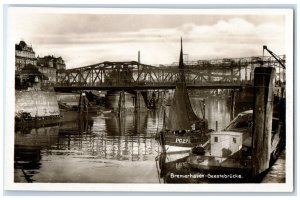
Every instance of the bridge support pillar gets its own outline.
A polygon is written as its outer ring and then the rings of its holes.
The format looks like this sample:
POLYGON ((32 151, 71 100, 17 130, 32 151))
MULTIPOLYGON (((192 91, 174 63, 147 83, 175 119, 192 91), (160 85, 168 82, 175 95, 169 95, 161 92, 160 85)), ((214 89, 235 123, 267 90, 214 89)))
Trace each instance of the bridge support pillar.
POLYGON ((232 121, 235 116, 235 101, 236 97, 235 99, 236 93, 234 89, 231 93, 231 104, 230 117, 232 121))
POLYGON ((252 156, 253 176, 257 176, 269 168, 270 157, 271 149, 271 133, 272 129, 273 107, 273 90, 275 74, 275 69, 271 67, 257 67, 254 72, 254 98, 253 121, 253 136, 252 140, 253 144, 252 156))
POLYGON ((78 112, 83 113, 85 112, 86 114, 88 111, 88 100, 85 94, 86 93, 82 93, 80 94, 78 112))
POLYGON ((147 109, 146 102, 145 102, 143 94, 139 91, 136 92, 135 103, 135 111, 138 112, 143 112, 147 111, 147 109))
POLYGON ((118 114, 120 118, 125 111, 125 100, 126 102, 125 97, 125 93, 126 92, 122 91, 120 93, 118 105, 118 114))

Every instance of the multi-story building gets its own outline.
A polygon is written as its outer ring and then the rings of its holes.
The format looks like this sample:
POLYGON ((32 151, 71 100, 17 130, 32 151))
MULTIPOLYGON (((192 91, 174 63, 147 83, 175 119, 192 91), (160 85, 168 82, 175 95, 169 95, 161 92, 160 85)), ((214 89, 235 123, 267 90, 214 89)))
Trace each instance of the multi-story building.
POLYGON ((64 70, 66 67, 64 60, 60 57, 57 58, 52 55, 47 55, 49 56, 39 57, 38 55, 37 60, 37 66, 39 69, 39 71, 46 75, 49 79, 47 82, 50 83, 54 83, 56 82, 57 72, 60 70, 64 70))
POLYGON ((54 63, 53 63, 55 68, 58 70, 65 70, 66 68, 66 66, 64 60, 63 61, 62 57, 59 57, 54 59, 54 63))
POLYGON ((36 90, 40 89, 41 85, 41 83, 46 81, 49 79, 42 73, 41 73, 37 67, 31 64, 29 64, 25 66, 15 78, 15 88, 18 89, 26 89, 30 88, 36 90))
POLYGON ((25 65, 31 64, 36 66, 37 64, 37 60, 35 56, 35 52, 33 51, 32 46, 27 45, 24 41, 20 41, 19 44, 15 44, 15 65, 16 69, 15 69, 17 74, 23 69, 25 65))
POLYGON ((48 77, 48 80, 44 81, 45 83, 49 83, 51 84, 56 83, 56 71, 58 71, 54 68, 46 66, 38 66, 39 71, 44 74, 44 75, 48 77))
POLYGON ((37 61, 37 65, 40 66, 46 66, 54 68, 58 70, 65 69, 66 67, 64 60, 63 61, 62 57, 57 57, 57 58, 52 55, 53 56, 47 55, 49 56, 39 57, 38 55, 37 61))
POLYGON ((37 60, 37 66, 42 67, 49 67, 53 68, 54 67, 53 60, 54 60, 53 56, 49 56, 39 57, 38 55, 37 60))
POLYGON ((58 71, 67 69, 64 61, 61 57, 57 57, 57 58, 52 55, 50 55, 42 57, 35 57, 35 53, 33 50, 32 46, 27 45, 24 41, 20 41, 19 44, 15 44, 15 56, 16 78, 20 80, 20 75, 22 72, 25 66, 29 66, 30 65, 35 66, 38 70, 40 72, 44 74, 49 79, 42 79, 42 82, 48 84, 52 84, 56 82, 57 75, 58 71))
POLYGON ((56 73, 57 71, 55 67, 54 66, 54 59, 56 59, 52 56, 48 56, 40 57, 38 55, 37 60, 37 66, 40 72, 42 73, 48 77, 47 83, 55 83, 56 81, 56 73))

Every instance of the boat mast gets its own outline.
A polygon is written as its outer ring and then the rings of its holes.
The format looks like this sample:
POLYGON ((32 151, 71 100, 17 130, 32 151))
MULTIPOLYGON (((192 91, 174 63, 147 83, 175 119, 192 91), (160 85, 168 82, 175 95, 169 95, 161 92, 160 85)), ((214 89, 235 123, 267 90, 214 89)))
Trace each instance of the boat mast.
POLYGON ((183 54, 182 40, 182 36, 181 39, 181 48, 180 53, 179 64, 180 78, 180 82, 183 84, 185 84, 185 80, 184 69, 183 54))

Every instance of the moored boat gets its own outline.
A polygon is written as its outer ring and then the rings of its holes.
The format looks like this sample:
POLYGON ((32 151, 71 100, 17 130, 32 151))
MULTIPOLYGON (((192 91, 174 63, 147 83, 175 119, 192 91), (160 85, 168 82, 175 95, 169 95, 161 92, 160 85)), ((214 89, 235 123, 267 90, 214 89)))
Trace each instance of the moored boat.
MULTIPOLYGON (((252 136, 253 114, 252 109, 238 114, 236 118, 232 120, 224 130, 210 133, 210 139, 206 146, 203 147, 201 153, 196 152, 197 148, 194 148, 187 161, 192 168, 196 170, 211 172, 223 172, 227 170, 235 170, 248 175, 248 177, 251 177, 252 161, 252 136)), ((283 125, 278 118, 273 118, 272 123, 272 131, 270 155, 270 166, 272 165, 274 160, 276 160, 279 154, 284 149, 285 141, 285 137, 283 125)))
POLYGON ((184 65, 183 61, 182 40, 181 41, 181 47, 179 63, 179 68, 180 72, 174 95, 168 114, 166 114, 166 110, 167 106, 165 106, 164 113, 164 126, 162 131, 157 136, 164 151, 187 151, 194 147, 201 145, 207 142, 209 138, 207 134, 213 130, 208 130, 208 123, 206 119, 200 119, 194 112, 191 105, 186 87, 184 71, 183 72, 184 65))

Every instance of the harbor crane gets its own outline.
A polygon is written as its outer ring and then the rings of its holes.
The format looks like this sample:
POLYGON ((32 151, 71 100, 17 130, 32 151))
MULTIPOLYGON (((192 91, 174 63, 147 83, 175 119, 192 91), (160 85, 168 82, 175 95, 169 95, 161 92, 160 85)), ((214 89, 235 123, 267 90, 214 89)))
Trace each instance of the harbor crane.
POLYGON ((283 63, 281 58, 270 50, 268 49, 266 45, 263 46, 263 52, 265 50, 269 52, 269 54, 271 54, 278 63, 285 69, 286 68, 284 63, 283 63))

